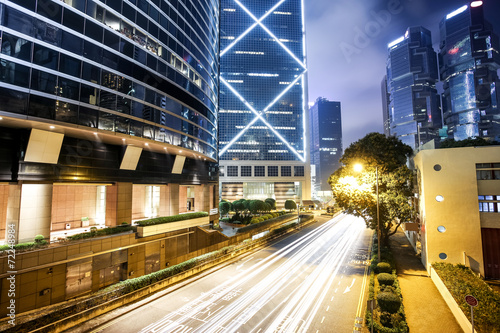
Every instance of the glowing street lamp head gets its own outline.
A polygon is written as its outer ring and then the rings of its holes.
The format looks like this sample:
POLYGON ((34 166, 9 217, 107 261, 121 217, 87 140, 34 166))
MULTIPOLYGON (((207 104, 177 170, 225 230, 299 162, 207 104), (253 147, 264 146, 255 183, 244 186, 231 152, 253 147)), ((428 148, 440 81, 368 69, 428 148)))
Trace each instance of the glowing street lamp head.
POLYGON ((361 172, 363 169, 363 165, 358 163, 356 163, 353 167, 354 171, 357 172, 361 172))

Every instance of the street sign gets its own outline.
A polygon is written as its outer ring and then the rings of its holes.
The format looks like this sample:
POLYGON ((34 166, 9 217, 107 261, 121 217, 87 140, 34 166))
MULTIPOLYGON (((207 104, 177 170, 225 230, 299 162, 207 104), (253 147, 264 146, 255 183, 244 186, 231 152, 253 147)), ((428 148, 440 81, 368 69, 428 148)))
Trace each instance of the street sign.
POLYGON ((467 295, 465 298, 466 303, 472 307, 474 307, 478 305, 478 301, 477 300, 474 296, 470 295, 467 295))

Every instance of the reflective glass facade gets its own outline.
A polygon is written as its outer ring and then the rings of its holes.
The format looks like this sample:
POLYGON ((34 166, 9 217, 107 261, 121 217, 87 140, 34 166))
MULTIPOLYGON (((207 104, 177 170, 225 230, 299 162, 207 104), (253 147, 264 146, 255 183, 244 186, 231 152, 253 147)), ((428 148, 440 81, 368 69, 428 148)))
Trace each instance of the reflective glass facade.
POLYGON ((304 161, 305 102, 304 89, 305 59, 304 30, 301 0, 262 1, 258 0, 239 2, 232 0, 221 0, 221 86, 219 138, 220 160, 291 161, 304 161))
POLYGON ((314 181, 314 188, 315 192, 322 191, 332 191, 328 181, 329 176, 339 167, 339 160, 343 152, 342 143, 341 103, 327 100, 323 98, 318 98, 315 103, 310 109, 311 141, 311 164, 315 165, 316 175, 316 180, 314 181))
POLYGON ((423 27, 412 27, 407 30, 404 37, 398 42, 389 44, 389 54, 387 62, 387 87, 382 87, 382 92, 384 103, 384 127, 389 134, 396 137, 414 149, 431 140, 438 137, 438 131, 441 126, 441 112, 439 96, 435 87, 438 76, 437 56, 432 47, 431 32, 423 27))
POLYGON ((473 5, 466 5, 459 10, 446 16, 440 23, 440 69, 441 79, 444 83, 443 106, 444 123, 448 126, 448 137, 458 140, 463 140, 472 137, 483 137, 488 139, 500 140, 500 110, 498 105, 500 98, 498 90, 499 82, 497 71, 500 67, 499 41, 498 37, 492 30, 491 24, 484 19, 483 6, 477 2, 473 5))
POLYGON ((47 0, 13 0, 0 3, 1 52, 0 57, 0 111, 5 115, 14 114, 80 126, 84 129, 98 129, 152 140, 192 150, 211 158, 217 159, 218 51, 219 3, 215 0, 181 1, 138 0, 131 1, 109 0, 105 1, 83 0, 51 1, 47 0))

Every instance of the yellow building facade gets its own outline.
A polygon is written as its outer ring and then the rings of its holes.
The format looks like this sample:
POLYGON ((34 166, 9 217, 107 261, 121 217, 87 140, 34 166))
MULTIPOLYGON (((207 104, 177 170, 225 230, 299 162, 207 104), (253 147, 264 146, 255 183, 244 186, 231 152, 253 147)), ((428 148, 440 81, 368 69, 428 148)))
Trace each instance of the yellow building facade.
MULTIPOLYGON (((433 262, 444 262, 465 264, 485 278, 500 279, 500 146, 486 146, 484 147, 472 147, 441 149, 422 150, 414 158, 418 191, 418 205, 420 225, 418 230, 421 248, 422 261, 429 272, 433 262)), ((406 231, 410 239, 416 239, 414 232, 406 231)))

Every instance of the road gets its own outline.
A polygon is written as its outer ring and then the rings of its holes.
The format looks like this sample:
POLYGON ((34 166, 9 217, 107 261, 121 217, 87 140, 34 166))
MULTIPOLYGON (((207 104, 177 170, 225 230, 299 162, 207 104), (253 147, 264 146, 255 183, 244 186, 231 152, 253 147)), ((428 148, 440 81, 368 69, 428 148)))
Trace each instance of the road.
POLYGON ((321 221, 304 228, 300 232, 279 241, 215 272, 161 297, 148 302, 143 306, 127 313, 93 330, 93 332, 174 332, 183 333, 204 332, 230 332, 249 333, 272 332, 352 332, 362 290, 370 235, 362 220, 351 216, 340 215, 334 219, 321 221))

